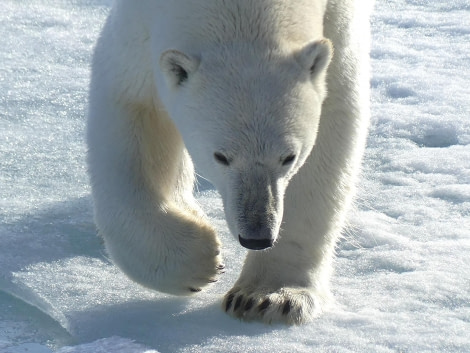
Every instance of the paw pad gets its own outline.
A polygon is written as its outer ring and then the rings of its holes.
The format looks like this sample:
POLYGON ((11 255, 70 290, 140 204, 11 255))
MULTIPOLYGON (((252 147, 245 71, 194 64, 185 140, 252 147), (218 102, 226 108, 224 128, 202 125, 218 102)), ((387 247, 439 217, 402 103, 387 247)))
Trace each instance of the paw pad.
POLYGON ((269 299, 270 298, 265 299, 258 307, 258 311, 260 312, 264 311, 270 306, 271 302, 269 299))
POLYGON ((290 312, 292 305, 290 300, 287 300, 284 305, 282 311, 282 315, 286 315, 290 312))
POLYGON ((249 311, 253 306, 255 302, 253 298, 249 298, 245 305, 244 309, 245 311, 249 311))
POLYGON ((237 311, 240 306, 242 302, 243 297, 241 296, 239 296, 236 301, 235 304, 234 309, 232 310, 237 311))
POLYGON ((234 294, 232 293, 233 294, 229 294, 226 299, 225 311, 228 312, 231 307, 232 302, 234 298, 234 294))
POLYGON ((292 288, 273 291, 268 291, 264 290, 257 292, 250 288, 244 290, 238 287, 232 289, 225 297, 223 308, 228 314, 243 320, 250 321, 255 320, 264 322, 268 324, 276 322, 281 322, 292 325, 304 323, 309 321, 318 314, 321 308, 317 300, 309 290, 290 289, 292 288))

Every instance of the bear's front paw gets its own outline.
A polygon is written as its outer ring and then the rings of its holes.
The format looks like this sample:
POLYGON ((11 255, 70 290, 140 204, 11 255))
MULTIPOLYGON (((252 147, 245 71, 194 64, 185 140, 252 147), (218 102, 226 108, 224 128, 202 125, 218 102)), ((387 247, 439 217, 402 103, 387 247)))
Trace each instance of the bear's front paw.
MULTIPOLYGON (((173 227, 167 227, 167 233, 158 234, 149 238, 150 242, 133 242, 139 246, 131 249, 127 247, 116 247, 116 242, 108 242, 108 249, 112 250, 113 259, 129 277, 147 287, 158 291, 175 295, 189 295, 201 291, 203 287, 217 281, 219 275, 224 272, 220 247, 220 242, 214 230, 202 220, 186 220, 182 217, 175 217, 174 222, 166 222, 173 227), (134 256, 128 256, 130 252, 134 256)), ((165 219, 172 221, 170 212, 165 219)))
POLYGON ((203 287, 209 284, 214 283, 218 281, 218 276, 225 272, 225 266, 222 262, 222 258, 218 255, 214 257, 206 257, 206 264, 204 265, 199 264, 188 270, 188 274, 186 282, 186 289, 190 293, 181 293, 183 294, 196 293, 201 291, 203 287))
MULTIPOLYGON (((182 294, 189 294, 201 291, 203 287, 218 280, 218 276, 224 272, 224 267, 220 250, 220 243, 214 232, 211 228, 200 226, 199 233, 195 232, 184 240, 185 247, 179 247, 175 253, 174 260, 177 264, 175 272, 171 274, 177 282, 177 286, 182 289, 182 294)), ((180 294, 175 291, 174 294, 180 294)))
POLYGON ((316 297, 314 289, 310 290, 305 288, 284 288, 273 290, 258 288, 243 288, 235 286, 225 295, 223 303, 223 309, 229 314, 240 319, 248 321, 261 321, 268 324, 275 323, 284 323, 289 325, 306 323, 311 320, 321 312, 321 301, 316 297))

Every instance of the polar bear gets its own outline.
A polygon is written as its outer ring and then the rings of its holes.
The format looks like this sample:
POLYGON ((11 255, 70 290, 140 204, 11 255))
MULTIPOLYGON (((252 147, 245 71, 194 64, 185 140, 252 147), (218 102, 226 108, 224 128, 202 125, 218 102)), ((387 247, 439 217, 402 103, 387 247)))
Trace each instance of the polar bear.
POLYGON ((130 278, 144 286, 158 291, 180 295, 190 294, 215 281, 224 268, 216 233, 193 196, 195 177, 194 163, 202 175, 213 183, 221 195, 229 229, 241 245, 249 249, 239 278, 223 300, 223 310, 240 319, 299 324, 311 320, 328 304, 330 295, 329 283, 335 244, 343 225, 346 211, 350 205, 365 143, 369 117, 368 19, 370 3, 362 0, 116 0, 97 44, 93 58, 87 135, 89 172, 95 209, 95 221, 111 259, 130 278))

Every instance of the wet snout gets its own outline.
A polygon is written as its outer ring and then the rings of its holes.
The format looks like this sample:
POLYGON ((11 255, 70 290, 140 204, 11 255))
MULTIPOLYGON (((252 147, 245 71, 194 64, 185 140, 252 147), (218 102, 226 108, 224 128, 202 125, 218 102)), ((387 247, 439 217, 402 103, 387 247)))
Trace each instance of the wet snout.
POLYGON ((266 239, 268 238, 262 239, 248 239, 242 238, 240 234, 239 237, 239 241, 242 246, 248 249, 253 250, 263 250, 271 247, 274 243, 274 239, 266 239))
POLYGON ((244 247, 253 250, 261 250, 272 247, 276 238, 277 234, 273 234, 273 232, 270 226, 265 224, 259 224, 259 226, 254 227, 248 231, 244 231, 243 237, 241 234, 238 235, 240 244, 244 247))
POLYGON ((253 175, 251 179, 245 177, 241 184, 242 188, 242 192, 239 196, 238 208, 239 212, 238 223, 239 232, 238 237, 239 241, 242 246, 251 250, 262 250, 272 247, 278 235, 281 216, 282 218, 282 197, 279 197, 279 192, 278 187, 275 181, 270 180, 269 176, 264 175, 260 172, 253 175))

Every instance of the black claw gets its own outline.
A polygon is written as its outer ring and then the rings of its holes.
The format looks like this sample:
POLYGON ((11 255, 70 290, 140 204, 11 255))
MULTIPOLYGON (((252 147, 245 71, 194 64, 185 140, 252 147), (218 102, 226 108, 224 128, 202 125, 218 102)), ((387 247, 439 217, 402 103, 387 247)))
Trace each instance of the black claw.
POLYGON ((214 283, 218 281, 218 279, 214 279, 216 278, 212 279, 208 279, 210 280, 207 282, 211 283, 214 283))
POLYGON ((231 306, 232 302, 234 298, 234 294, 233 293, 227 296, 225 311, 228 312, 231 306))
POLYGON ((270 298, 266 299, 258 306, 258 310, 259 312, 263 311, 267 309, 271 303, 269 299, 270 298))
POLYGON ((234 311, 238 311, 236 310, 240 307, 243 297, 241 294, 237 299, 235 303, 234 310, 234 311))
POLYGON ((251 309, 253 307, 254 303, 254 299, 252 298, 250 298, 245 305, 244 310, 247 311, 251 309))
POLYGON ((290 312, 292 305, 290 300, 288 300, 284 305, 282 311, 282 315, 286 315, 290 312))
POLYGON ((203 289, 199 288, 194 288, 190 287, 189 290, 192 292, 199 292, 203 289))
POLYGON ((219 274, 221 274, 225 273, 225 266, 224 264, 221 264, 217 265, 216 269, 219 274))

